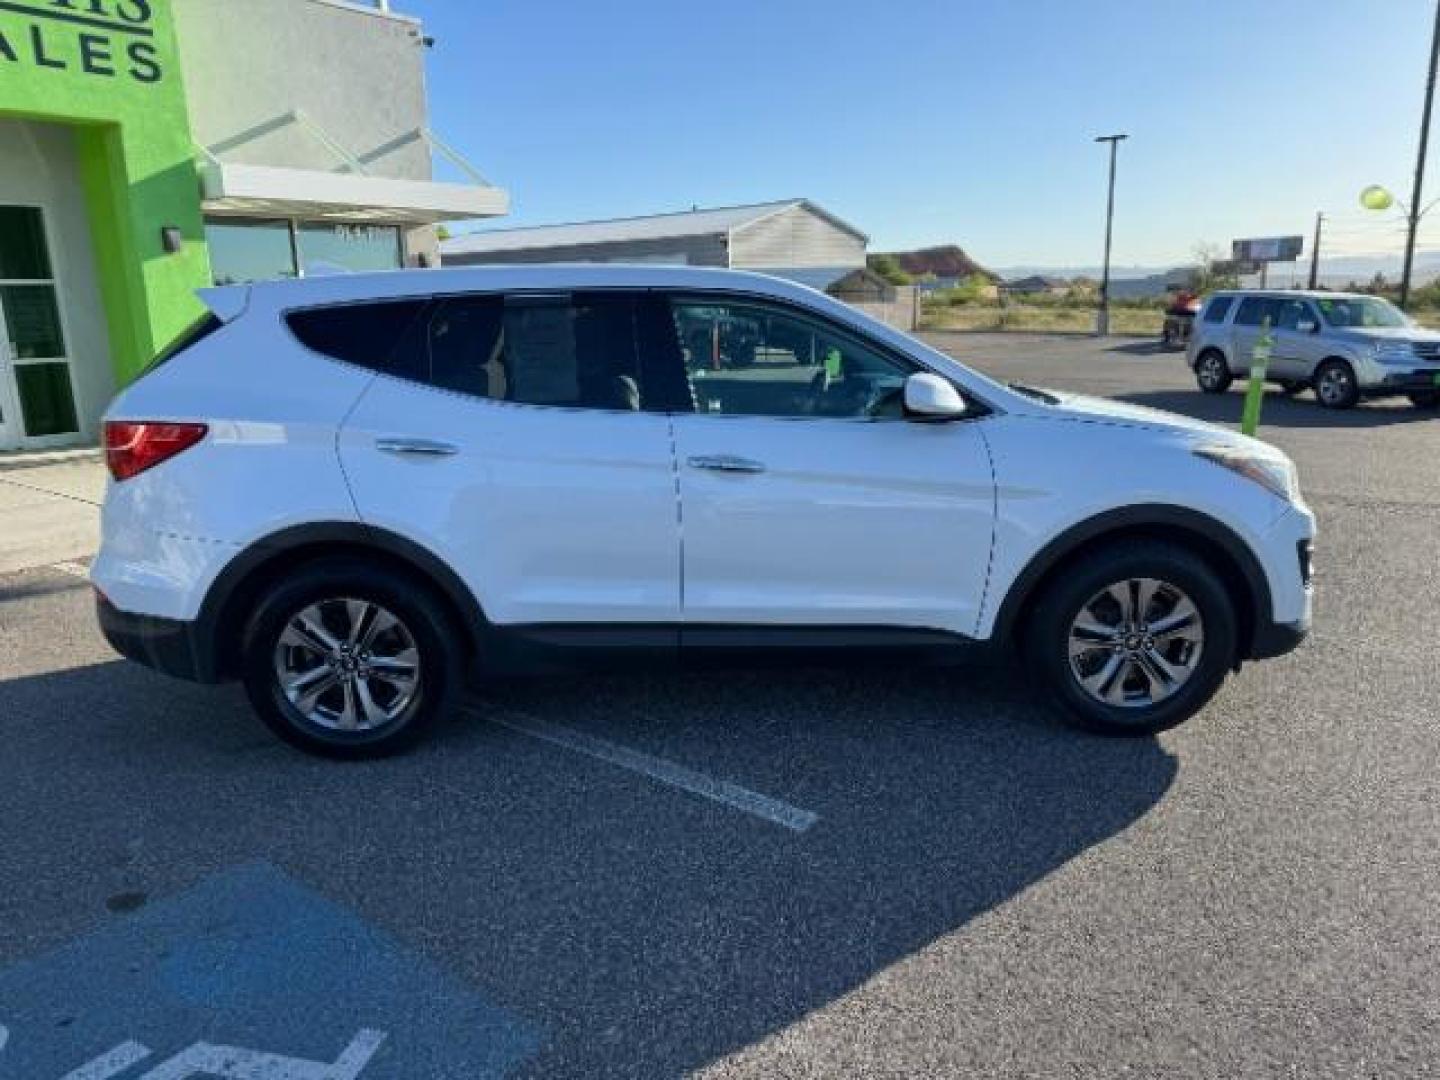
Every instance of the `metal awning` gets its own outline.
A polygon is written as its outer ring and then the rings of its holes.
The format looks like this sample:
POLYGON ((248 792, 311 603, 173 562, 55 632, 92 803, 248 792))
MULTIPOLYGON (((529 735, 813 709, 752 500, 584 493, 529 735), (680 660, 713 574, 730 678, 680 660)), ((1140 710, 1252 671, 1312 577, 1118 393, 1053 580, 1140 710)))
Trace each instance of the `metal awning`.
POLYGON ((504 189, 492 186, 397 179, 348 173, 229 163, 213 160, 201 164, 204 206, 206 213, 321 220, 425 225, 445 221, 500 216, 509 212, 509 195, 504 189))

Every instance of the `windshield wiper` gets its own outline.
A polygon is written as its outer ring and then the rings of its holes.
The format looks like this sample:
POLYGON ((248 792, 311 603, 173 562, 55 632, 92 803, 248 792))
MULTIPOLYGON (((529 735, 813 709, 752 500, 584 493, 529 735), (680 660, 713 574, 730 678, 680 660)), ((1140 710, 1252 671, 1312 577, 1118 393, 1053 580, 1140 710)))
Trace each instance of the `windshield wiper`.
POLYGON ((1037 388, 1017 383, 1008 383, 1009 388, 1023 395, 1043 402, 1047 404, 1056 405, 1060 403, 1060 398, 1053 394, 1037 388))

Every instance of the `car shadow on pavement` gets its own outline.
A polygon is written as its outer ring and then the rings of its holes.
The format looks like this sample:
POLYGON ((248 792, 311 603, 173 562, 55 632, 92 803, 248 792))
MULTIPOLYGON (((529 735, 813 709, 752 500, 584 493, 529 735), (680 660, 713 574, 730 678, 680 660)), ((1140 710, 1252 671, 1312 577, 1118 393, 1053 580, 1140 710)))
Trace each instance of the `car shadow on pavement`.
POLYGON ((47 884, 47 904, 15 906, 0 933, 0 967, 45 941, 69 940, 104 918, 106 893, 169 896, 236 865, 261 859, 417 949, 544 1033, 544 1047, 525 1069, 543 1075, 674 1075, 700 1067, 789 1026, 1041 880, 1137 821, 1167 793, 1178 766, 1155 739, 1102 740, 1065 729, 1021 677, 1007 669, 881 669, 730 671, 557 679, 485 687, 419 751, 395 760, 348 766, 310 759, 277 745, 251 718, 239 692, 177 684, 126 664, 106 664, 0 682, 0 713, 8 738, 0 775, 4 820, 31 823, 6 842, 5 876, 47 884), (504 727, 507 717, 563 726, 805 808, 819 819, 802 833, 504 727))
POLYGON ((1106 347, 1104 351, 1111 354, 1117 354, 1148 357, 1160 355, 1183 357, 1185 351, 1183 347, 1166 345, 1157 338, 1123 343, 1106 347))
MULTIPOLYGON (((1361 429, 1391 426, 1399 424, 1433 422, 1440 418, 1440 411, 1413 407, 1404 399, 1369 402, 1348 410, 1331 410, 1320 407, 1308 393, 1292 398, 1271 387, 1267 392, 1262 408, 1261 425, 1291 428, 1334 429, 1338 428, 1361 429)), ((1241 391, 1211 395, 1195 390, 1151 390, 1114 394, 1117 400, 1177 413, 1215 423, 1239 425, 1242 415, 1245 397, 1241 391)))

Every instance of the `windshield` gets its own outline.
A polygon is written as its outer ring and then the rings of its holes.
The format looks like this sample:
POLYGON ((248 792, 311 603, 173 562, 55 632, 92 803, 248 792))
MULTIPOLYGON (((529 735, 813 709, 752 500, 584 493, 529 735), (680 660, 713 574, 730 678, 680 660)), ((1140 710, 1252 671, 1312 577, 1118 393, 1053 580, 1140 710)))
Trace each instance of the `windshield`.
POLYGON ((1410 325, 1408 318, 1397 308, 1386 300, 1373 297, 1353 298, 1322 298, 1316 302, 1327 324, 1337 328, 1400 328, 1410 325))

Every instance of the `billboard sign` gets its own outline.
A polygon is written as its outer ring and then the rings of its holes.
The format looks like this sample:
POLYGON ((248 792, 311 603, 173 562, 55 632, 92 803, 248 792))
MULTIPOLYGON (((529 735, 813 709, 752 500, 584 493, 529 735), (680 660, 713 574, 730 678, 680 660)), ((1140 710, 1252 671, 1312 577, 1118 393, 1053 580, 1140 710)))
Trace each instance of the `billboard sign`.
POLYGON ((1285 262, 1294 261, 1299 258, 1303 250, 1303 236, 1295 236, 1242 239, 1232 241, 1232 259, 1238 262, 1285 262))

